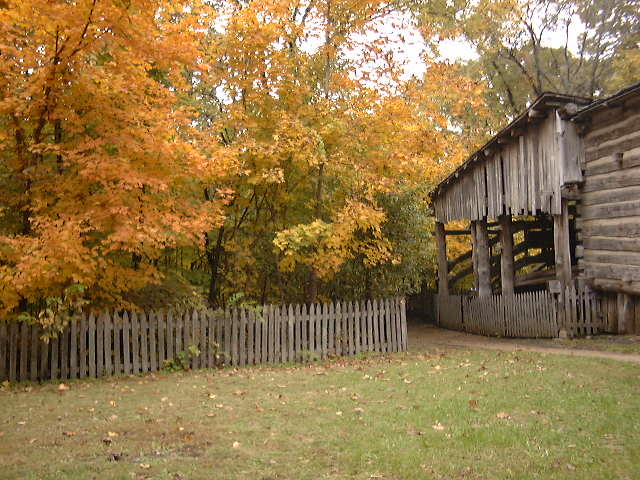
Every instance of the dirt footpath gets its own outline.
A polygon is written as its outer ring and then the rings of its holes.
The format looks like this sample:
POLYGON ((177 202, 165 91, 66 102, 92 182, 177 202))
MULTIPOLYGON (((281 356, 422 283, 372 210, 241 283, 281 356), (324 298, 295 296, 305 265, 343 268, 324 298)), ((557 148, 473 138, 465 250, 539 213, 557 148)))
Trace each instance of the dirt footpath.
POLYGON ((594 350, 540 345, 536 340, 495 338, 476 335, 439 328, 429 324, 410 322, 408 326, 408 336, 409 350, 418 351, 438 347, 449 347, 471 349, 475 348, 508 351, 526 351, 553 354, 611 359, 632 362, 640 364, 640 355, 634 354, 626 354, 594 350))

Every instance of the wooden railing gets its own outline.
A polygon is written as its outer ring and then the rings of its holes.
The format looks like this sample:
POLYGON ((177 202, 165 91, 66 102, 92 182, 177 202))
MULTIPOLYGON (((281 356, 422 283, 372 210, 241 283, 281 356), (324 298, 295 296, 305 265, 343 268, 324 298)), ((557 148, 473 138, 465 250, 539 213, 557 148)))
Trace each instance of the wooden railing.
POLYGON ((41 339, 43 332, 39 326, 16 322, 0 324, 0 380, 16 381, 94 377, 155 371, 168 367, 209 368, 226 365, 238 366, 287 362, 310 362, 333 356, 353 355, 363 352, 398 352, 407 349, 406 308, 404 297, 383 300, 283 306, 267 305, 256 308, 219 311, 195 311, 178 314, 171 312, 92 314, 83 316, 63 330, 58 337, 45 342, 41 339))

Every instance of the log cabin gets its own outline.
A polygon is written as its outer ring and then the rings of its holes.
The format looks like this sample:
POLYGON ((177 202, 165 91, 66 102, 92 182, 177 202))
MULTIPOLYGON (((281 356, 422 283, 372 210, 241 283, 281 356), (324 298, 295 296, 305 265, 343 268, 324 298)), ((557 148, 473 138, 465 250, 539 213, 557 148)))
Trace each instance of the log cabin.
POLYGON ((581 97, 552 93, 543 93, 528 108, 441 182, 430 194, 436 217, 435 233, 438 249, 438 321, 444 326, 473 332, 512 336, 538 336, 589 335, 602 332, 640 333, 640 87, 638 83, 596 103, 581 97), (472 251, 451 260, 447 254, 447 236, 469 235, 472 251), (460 292, 460 281, 471 275, 473 279, 471 291, 460 292), (448 229, 449 222, 468 222, 468 228, 448 229))

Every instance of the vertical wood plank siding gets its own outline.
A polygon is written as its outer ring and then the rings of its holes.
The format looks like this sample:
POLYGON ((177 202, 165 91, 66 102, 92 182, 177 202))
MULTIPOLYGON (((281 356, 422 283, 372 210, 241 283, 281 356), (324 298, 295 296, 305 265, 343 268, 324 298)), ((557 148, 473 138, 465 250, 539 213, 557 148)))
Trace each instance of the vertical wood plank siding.
POLYGON ((445 223, 454 220, 480 220, 484 218, 497 218, 501 215, 534 215, 541 212, 559 215, 561 206, 561 185, 581 180, 580 164, 576 155, 568 156, 570 151, 575 152, 580 143, 574 124, 560 118, 554 109, 544 120, 528 126, 524 132, 486 154, 482 151, 475 155, 466 170, 459 172, 456 181, 446 186, 434 196, 434 204, 437 220, 445 223))

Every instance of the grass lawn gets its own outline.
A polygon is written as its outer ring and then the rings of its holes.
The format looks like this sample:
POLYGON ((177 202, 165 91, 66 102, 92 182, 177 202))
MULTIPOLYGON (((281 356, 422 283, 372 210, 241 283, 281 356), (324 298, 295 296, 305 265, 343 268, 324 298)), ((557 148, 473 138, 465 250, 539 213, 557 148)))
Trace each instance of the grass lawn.
POLYGON ((614 361, 534 354, 452 350, 369 357, 300 367, 287 366, 164 374, 71 382, 61 391, 57 383, 5 388, 0 393, 0 459, 0 478, 33 479, 313 479, 640 479, 640 370, 637 365, 614 361))
POLYGON ((547 345, 556 346, 560 346, 565 348, 588 349, 627 354, 640 354, 640 336, 630 335, 598 335, 591 338, 580 338, 561 340, 544 341, 547 345))

